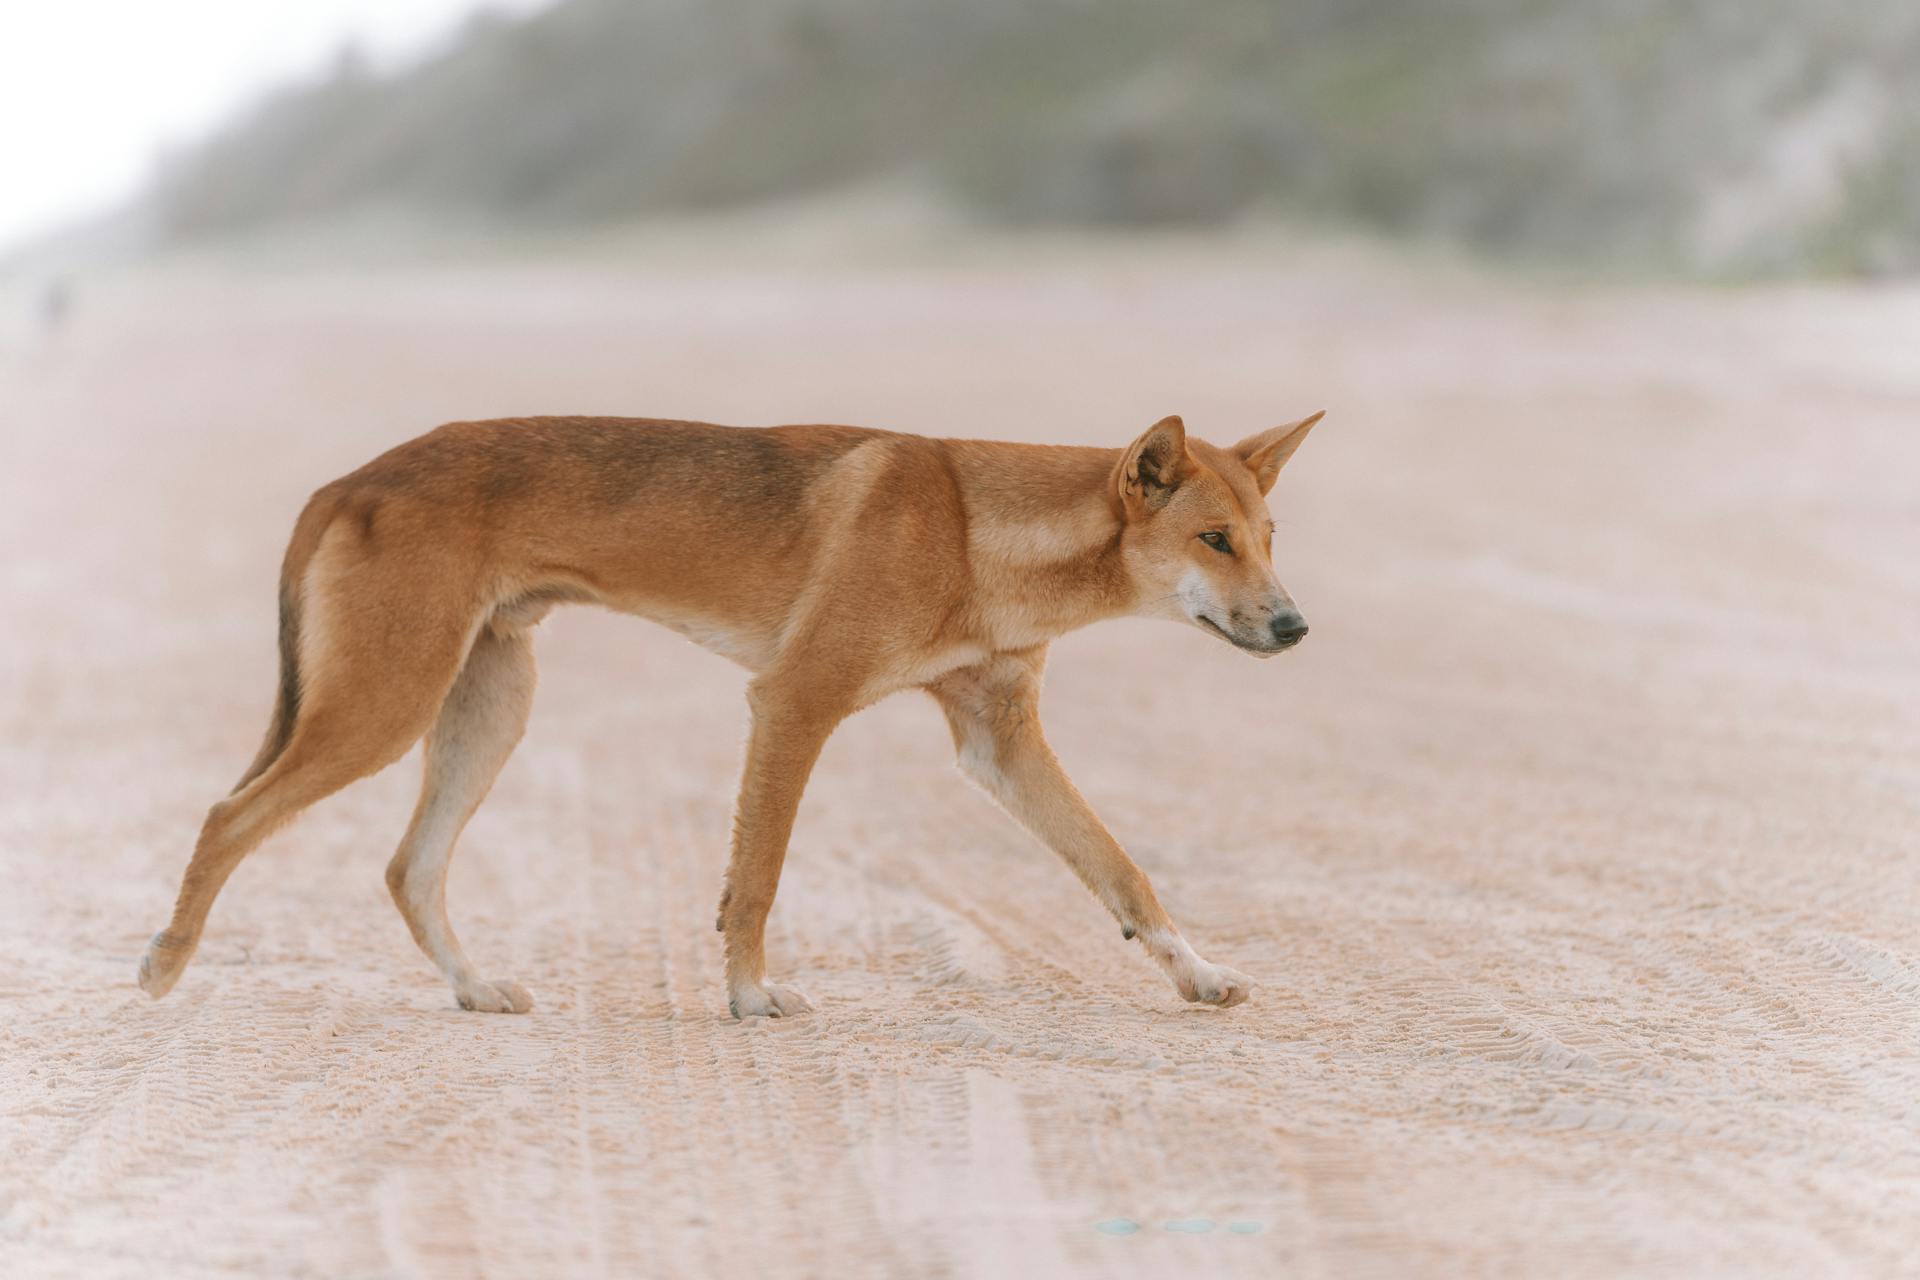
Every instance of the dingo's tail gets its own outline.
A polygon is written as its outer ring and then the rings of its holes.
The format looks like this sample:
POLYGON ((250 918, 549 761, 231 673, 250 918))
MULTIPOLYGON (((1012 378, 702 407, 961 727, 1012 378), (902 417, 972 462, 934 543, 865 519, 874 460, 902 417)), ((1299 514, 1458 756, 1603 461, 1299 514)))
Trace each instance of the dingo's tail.
POLYGON ((235 794, 259 776, 281 755, 292 735, 301 700, 300 637, 303 578, 332 514, 333 504, 315 497, 300 515, 284 557, 279 586, 279 622, 278 626, 279 684, 271 720, 258 754, 233 789, 235 794))

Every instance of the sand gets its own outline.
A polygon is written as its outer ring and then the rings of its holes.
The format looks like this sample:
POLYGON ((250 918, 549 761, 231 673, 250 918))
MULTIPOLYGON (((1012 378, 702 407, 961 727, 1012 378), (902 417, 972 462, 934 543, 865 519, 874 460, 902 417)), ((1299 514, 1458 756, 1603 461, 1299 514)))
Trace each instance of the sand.
POLYGON ((87 283, 65 332, 0 353, 0 573, 0 1275, 29 1276, 1900 1275, 1920 1267, 1920 293, 1907 289, 1561 293, 1326 257, 1116 249, 862 268, 573 264, 277 274, 175 270, 87 283), (1054 745, 1204 955, 1252 974, 1260 988, 1231 1012, 1186 1006, 1064 869, 960 778, 932 704, 901 696, 845 725, 807 792, 769 936, 773 972, 814 997, 813 1017, 737 1024, 727 1017, 712 926, 743 724, 742 673, 662 629, 580 609, 546 623, 534 723, 455 858, 452 915, 484 971, 524 981, 539 1003, 527 1018, 465 1014, 407 936, 381 880, 418 783, 415 757, 319 806, 240 869, 176 993, 155 1004, 133 987, 135 958, 165 915, 200 817, 252 757, 274 687, 274 575, 290 521, 309 489, 443 419, 534 412, 617 412, 749 423, 838 419, 926 432, 1118 444, 1168 411, 1220 441, 1324 406, 1331 411, 1276 490, 1281 571, 1314 627, 1300 650, 1267 664, 1165 623, 1113 623, 1056 645, 1045 700, 1054 745))

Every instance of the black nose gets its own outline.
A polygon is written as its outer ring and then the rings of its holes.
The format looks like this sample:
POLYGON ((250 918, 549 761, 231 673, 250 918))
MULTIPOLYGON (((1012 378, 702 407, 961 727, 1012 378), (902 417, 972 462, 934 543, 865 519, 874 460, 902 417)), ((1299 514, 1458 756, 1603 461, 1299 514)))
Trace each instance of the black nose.
POLYGON ((1270 625, 1274 644, 1278 648, 1288 648, 1300 642, 1308 634, 1308 627, 1302 615, 1292 610, 1284 610, 1274 616, 1270 625))

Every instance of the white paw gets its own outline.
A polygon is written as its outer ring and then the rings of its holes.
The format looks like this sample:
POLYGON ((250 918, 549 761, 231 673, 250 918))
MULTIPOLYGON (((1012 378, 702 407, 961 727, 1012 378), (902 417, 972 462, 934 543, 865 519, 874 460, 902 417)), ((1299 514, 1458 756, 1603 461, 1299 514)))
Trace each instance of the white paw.
POLYGON ((517 982, 501 980, 492 982, 473 979, 456 987, 456 997, 461 1008, 465 1010, 494 1013, 527 1013, 533 1008, 533 1000, 529 992, 517 982))
POLYGON ((140 988, 154 999, 162 998, 172 989, 192 952, 192 946, 182 947, 172 942, 167 932, 163 930, 154 936, 139 963, 137 977, 140 988))
POLYGON ((1178 985, 1181 993, 1187 1001, 1204 1003, 1224 1008, 1237 1005, 1245 1001, 1253 988, 1252 980, 1235 970, 1201 961, 1194 966, 1189 977, 1178 985))
POLYGON ((758 984, 735 987, 730 998, 730 1009, 736 1020, 762 1016, 779 1017, 793 1016, 812 1011, 813 1007, 807 997, 795 989, 769 984, 758 984))

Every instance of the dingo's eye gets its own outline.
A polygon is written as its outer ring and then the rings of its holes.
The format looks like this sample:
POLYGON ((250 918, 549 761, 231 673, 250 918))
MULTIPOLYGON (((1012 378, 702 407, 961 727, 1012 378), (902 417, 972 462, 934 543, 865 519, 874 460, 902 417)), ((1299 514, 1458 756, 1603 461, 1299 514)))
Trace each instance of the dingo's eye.
POLYGON ((1208 530, 1198 535, 1201 541, 1216 551, 1228 554, 1232 554, 1232 548, 1227 538, 1222 532, 1208 530))

